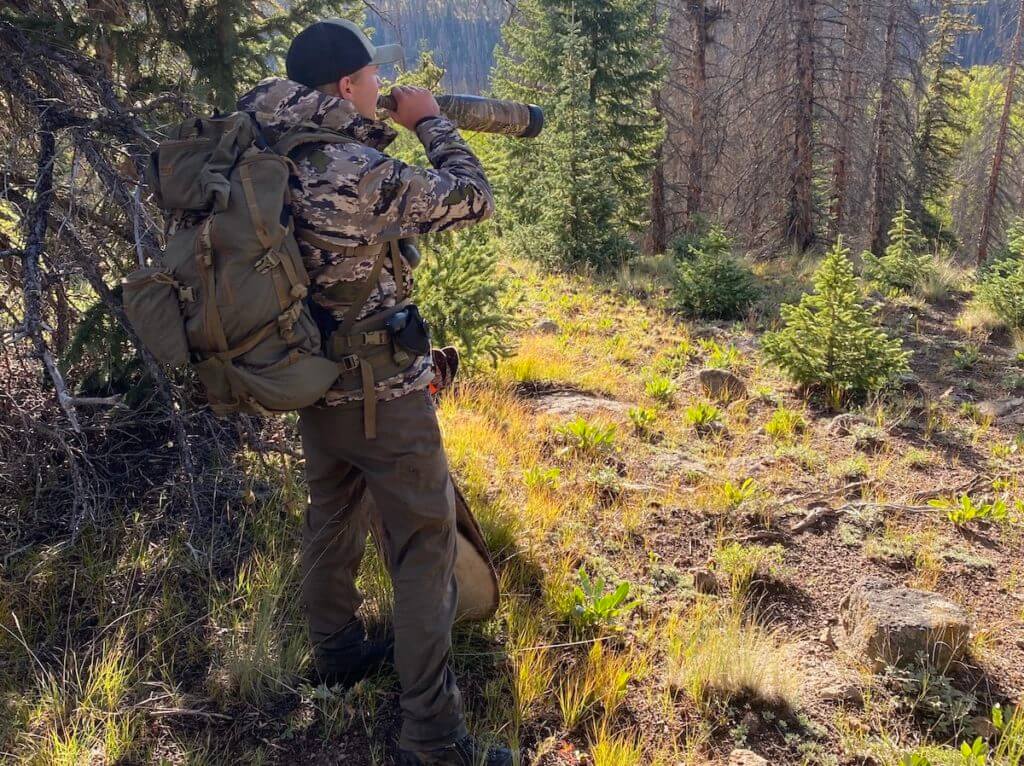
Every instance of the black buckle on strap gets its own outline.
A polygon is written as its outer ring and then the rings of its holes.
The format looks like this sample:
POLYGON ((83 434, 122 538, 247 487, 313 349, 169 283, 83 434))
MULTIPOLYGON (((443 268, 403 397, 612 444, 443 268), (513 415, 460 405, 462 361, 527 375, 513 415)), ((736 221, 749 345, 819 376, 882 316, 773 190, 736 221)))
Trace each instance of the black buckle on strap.
POLYGON ((340 363, 345 372, 351 372, 357 369, 360 364, 360 360, 358 356, 354 354, 344 356, 340 359, 340 363))

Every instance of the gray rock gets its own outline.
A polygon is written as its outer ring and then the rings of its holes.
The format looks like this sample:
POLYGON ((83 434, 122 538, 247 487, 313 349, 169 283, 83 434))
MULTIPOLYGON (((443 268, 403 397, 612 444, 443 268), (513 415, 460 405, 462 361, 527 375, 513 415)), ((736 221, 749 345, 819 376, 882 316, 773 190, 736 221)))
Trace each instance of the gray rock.
POLYGON ((864 417, 860 415, 852 413, 842 413, 832 418, 828 426, 827 431, 830 436, 845 436, 850 434, 856 425, 869 425, 869 421, 864 417))
POLYGON ((702 388, 711 397, 721 400, 728 400, 746 398, 747 394, 746 384, 736 375, 726 370, 713 368, 704 368, 699 373, 699 377, 702 388))
POLYGON ((555 320, 548 319, 538 322, 534 327, 534 331, 542 333, 553 334, 559 332, 560 327, 555 320))
POLYGON ((981 401, 977 405, 977 411, 983 416, 1009 424, 1019 424, 1024 418, 1024 412, 1021 411, 1024 406, 1024 398, 1010 398, 1006 399, 981 401))
POLYGON ((859 686, 852 682, 838 682, 834 684, 821 689, 820 694, 821 699, 825 701, 851 704, 858 705, 863 702, 863 694, 859 686))
POLYGON ((857 450, 872 452, 880 450, 885 445, 886 432, 876 426, 867 424, 855 424, 852 428, 850 433, 854 438, 854 446, 857 450))
POLYGON ((769 762, 764 758, 749 750, 743 749, 736 749, 731 752, 728 761, 728 766, 769 766, 769 762))
POLYGON ((576 415, 588 415, 597 412, 606 412, 618 414, 626 414, 629 408, 628 404, 613 399, 575 392, 567 391, 555 391, 537 395, 531 399, 533 406, 540 412, 561 417, 572 417, 576 415))
POLYGON ((919 653, 925 653, 940 669, 963 657, 966 650, 970 632, 969 618, 962 608, 935 593, 893 585, 879 578, 869 577, 857 583, 840 605, 841 620, 849 647, 864 657, 878 671, 888 664, 897 665, 913 661, 919 653))
POLYGON ((710 474, 707 465, 691 458, 683 451, 661 451, 651 455, 648 464, 655 476, 661 479, 695 476, 706 476, 710 474))

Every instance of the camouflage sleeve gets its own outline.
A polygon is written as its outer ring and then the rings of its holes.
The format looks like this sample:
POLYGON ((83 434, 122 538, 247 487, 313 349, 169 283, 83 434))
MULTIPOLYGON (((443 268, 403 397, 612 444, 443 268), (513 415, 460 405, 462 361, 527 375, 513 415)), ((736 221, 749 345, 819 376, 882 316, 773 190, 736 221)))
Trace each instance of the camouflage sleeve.
POLYGON ((364 201, 366 216, 387 222, 379 236, 383 239, 451 230, 473 224, 490 216, 494 209, 493 195, 480 162, 448 119, 441 117, 422 121, 416 131, 425 148, 433 169, 410 165, 382 154, 365 168, 358 180, 359 201, 364 201))

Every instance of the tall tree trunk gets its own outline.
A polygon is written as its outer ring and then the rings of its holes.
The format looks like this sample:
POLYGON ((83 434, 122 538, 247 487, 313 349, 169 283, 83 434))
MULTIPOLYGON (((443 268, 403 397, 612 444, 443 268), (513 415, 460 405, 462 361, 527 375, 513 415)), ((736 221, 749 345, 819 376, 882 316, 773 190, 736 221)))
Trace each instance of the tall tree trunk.
MULTIPOLYGON (((650 225, 646 245, 647 254, 655 254, 664 252, 667 248, 667 226, 665 204, 664 144, 666 137, 658 145, 655 151, 655 162, 652 172, 652 186, 650 202, 650 225)), ((654 109, 665 119, 662 102, 662 87, 654 91, 652 100, 654 109)), ((659 23, 658 6, 655 2, 652 6, 652 26, 657 30, 659 23)), ((667 15, 671 19, 671 8, 667 15)))
POLYGON ((688 179, 686 193, 686 228, 692 231, 695 226, 697 214, 701 213, 704 182, 703 158, 705 149, 704 104, 707 77, 706 68, 706 51, 709 38, 709 16, 705 0, 697 0, 689 4, 693 33, 690 102, 690 115, 691 119, 687 157, 688 179))
POLYGON ((1001 169, 1005 154, 1010 115, 1013 103, 1016 77, 1021 50, 1022 32, 1024 25, 1024 0, 1019 0, 1016 30, 1011 48, 1011 57, 1006 77, 1004 103, 999 125, 989 181, 979 230, 977 252, 977 264, 981 264, 987 259, 989 239, 991 235, 992 219, 995 206, 1001 169))
POLYGON ((880 96, 874 134, 874 150, 871 205, 869 219, 870 249, 877 254, 881 253, 886 244, 889 214, 893 205, 892 194, 892 171, 894 131, 893 121, 896 59, 898 42, 898 20, 900 0, 891 0, 886 30, 883 73, 880 85, 880 96))
POLYGON ((815 0, 796 0, 796 80, 797 88, 792 165, 792 174, 790 184, 789 219, 787 229, 788 239, 800 251, 806 250, 814 241, 813 214, 813 121, 814 99, 814 40, 815 0))
MULTIPOLYGON (((650 201, 650 213, 651 219, 647 247, 648 254, 663 253, 667 248, 667 224, 665 206, 665 180, 663 142, 658 145, 655 154, 655 164, 652 173, 652 189, 650 201)), ((653 98, 654 106, 658 112, 662 113, 661 98, 661 91, 656 91, 653 98)))
POLYGON ((853 125, 856 118, 856 97, 860 87, 859 65, 864 43, 865 29, 861 0, 849 0, 846 13, 839 99, 840 112, 833 161, 833 189, 830 212, 836 234, 842 233, 849 189, 849 167, 853 133, 853 125))

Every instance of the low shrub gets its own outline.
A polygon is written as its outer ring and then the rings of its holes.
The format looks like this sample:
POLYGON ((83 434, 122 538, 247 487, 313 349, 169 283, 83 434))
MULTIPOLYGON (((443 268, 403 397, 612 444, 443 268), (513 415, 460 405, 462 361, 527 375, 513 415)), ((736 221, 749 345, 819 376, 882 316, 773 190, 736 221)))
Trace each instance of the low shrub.
POLYGON ((729 319, 741 317, 759 295, 753 272, 731 254, 732 243, 723 228, 714 225, 705 235, 697 239, 678 240, 673 247, 677 264, 673 290, 675 304, 687 316, 709 319, 729 319))
POLYGON ((839 237, 814 275, 814 292, 805 295, 797 305, 784 305, 781 309, 784 329, 764 335, 762 347, 766 357, 780 367, 797 383, 805 388, 822 390, 835 407, 849 398, 861 397, 880 388, 897 376, 907 371, 910 353, 903 350, 900 340, 890 338, 878 325, 873 309, 862 302, 847 249, 839 237))
POLYGON ((877 256, 867 251, 862 254, 864 276, 881 290, 889 294, 907 293, 922 287, 934 268, 930 254, 920 252, 925 243, 914 229, 912 219, 903 203, 893 219, 889 234, 889 243, 883 255, 877 256))

